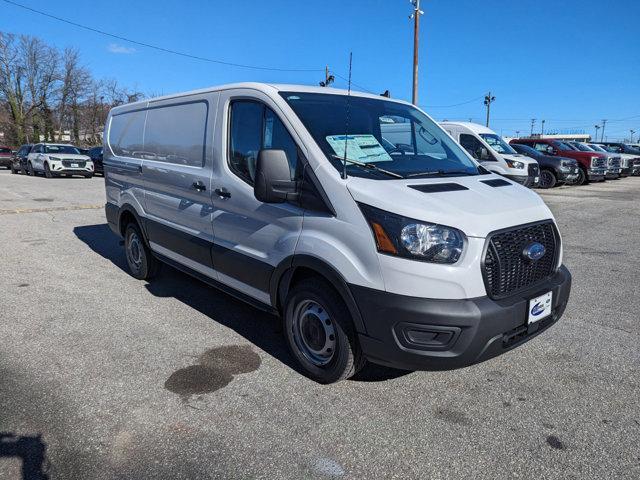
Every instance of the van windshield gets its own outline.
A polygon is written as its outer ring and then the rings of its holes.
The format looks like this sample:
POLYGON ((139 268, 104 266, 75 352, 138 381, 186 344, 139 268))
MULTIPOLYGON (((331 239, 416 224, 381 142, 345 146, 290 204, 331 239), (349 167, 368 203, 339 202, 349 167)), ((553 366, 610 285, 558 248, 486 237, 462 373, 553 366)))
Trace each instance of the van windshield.
POLYGON ((478 167, 446 133, 424 114, 412 106, 381 99, 320 93, 280 92, 304 125, 333 166, 339 171, 343 171, 343 161, 346 151, 347 175, 378 179, 411 178, 423 176, 446 176, 479 175, 478 167))
POLYGON ((478 135, 480 135, 490 147, 498 153, 505 154, 516 154, 517 152, 499 136, 495 134, 490 134, 482 133, 478 135))

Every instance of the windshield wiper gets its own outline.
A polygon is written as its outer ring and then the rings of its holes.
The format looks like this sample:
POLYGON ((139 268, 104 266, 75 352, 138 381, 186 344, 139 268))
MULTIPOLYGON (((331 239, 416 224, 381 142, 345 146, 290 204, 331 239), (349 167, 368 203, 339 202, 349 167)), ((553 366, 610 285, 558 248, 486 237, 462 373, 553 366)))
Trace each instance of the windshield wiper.
POLYGON ((439 175, 450 175, 448 174, 457 175, 465 175, 470 176, 477 175, 477 173, 472 173, 467 171, 447 170, 437 170, 435 171, 429 171, 410 174, 405 177, 407 178, 420 176, 439 175))
POLYGON ((383 173, 389 176, 396 178, 406 178, 401 175, 381 168, 372 163, 367 163, 354 160, 347 158, 341 157, 337 155, 331 154, 331 157, 335 158, 342 162, 346 161, 347 162, 354 165, 359 166, 363 168, 372 170, 383 173))

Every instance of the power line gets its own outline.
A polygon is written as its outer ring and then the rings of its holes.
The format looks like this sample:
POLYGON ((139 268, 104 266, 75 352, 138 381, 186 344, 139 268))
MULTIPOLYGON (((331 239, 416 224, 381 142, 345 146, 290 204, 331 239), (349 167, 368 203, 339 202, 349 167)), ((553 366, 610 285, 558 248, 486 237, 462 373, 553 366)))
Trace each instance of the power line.
POLYGON ((481 99, 484 98, 484 95, 479 96, 467 101, 455 104, 449 105, 420 105, 420 107, 425 108, 448 108, 455 107, 472 103, 481 99))
POLYGON ((202 61, 228 66, 250 69, 268 71, 291 72, 319 72, 323 69, 282 68, 259 66, 222 61, 178 51, 139 41, 111 33, 68 20, 21 4, 10 0, 2 0, 4 2, 32 12, 64 23, 96 33, 144 47, 154 49, 162 52, 202 61))

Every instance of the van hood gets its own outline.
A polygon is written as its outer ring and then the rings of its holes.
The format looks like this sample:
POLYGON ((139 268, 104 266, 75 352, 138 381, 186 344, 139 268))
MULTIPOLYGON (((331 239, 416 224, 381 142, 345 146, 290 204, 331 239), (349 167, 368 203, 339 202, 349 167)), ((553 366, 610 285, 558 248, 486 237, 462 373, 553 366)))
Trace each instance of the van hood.
POLYGON ((537 193, 505 178, 494 174, 484 175, 430 179, 375 180, 349 176, 347 187, 355 201, 407 217, 427 222, 440 224, 457 228, 463 231, 467 236, 484 238, 492 231, 547 219, 553 219, 553 215, 537 193), (484 182, 489 180, 500 180, 509 184, 502 186, 492 186, 484 182), (440 190, 427 192, 416 189, 416 185, 424 190, 440 190))

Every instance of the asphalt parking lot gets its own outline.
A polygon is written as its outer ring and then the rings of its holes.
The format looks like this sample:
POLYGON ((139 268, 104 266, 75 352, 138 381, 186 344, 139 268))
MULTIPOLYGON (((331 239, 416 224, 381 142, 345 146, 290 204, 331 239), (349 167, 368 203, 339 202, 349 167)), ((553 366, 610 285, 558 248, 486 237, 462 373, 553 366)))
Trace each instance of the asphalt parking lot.
POLYGON ((20 478, 21 458, 27 458, 27 467, 42 468, 53 478, 269 478, 640 478, 640 470, 640 256, 640 177, 578 187, 563 187, 541 193, 557 218, 564 240, 565 262, 573 274, 573 293, 564 318, 549 331, 508 354, 470 368, 444 372, 404 372, 371 366, 356 379, 321 387, 296 372, 279 332, 279 321, 167 267, 154 283, 139 282, 127 274, 123 251, 105 223, 103 178, 46 179, 12 175, 0 172, 0 433, 0 479, 20 478))

